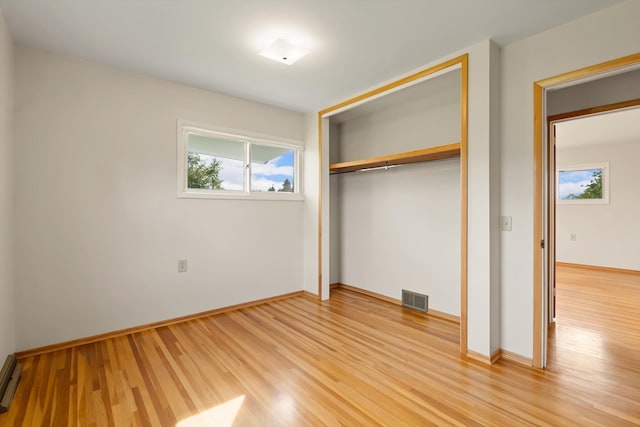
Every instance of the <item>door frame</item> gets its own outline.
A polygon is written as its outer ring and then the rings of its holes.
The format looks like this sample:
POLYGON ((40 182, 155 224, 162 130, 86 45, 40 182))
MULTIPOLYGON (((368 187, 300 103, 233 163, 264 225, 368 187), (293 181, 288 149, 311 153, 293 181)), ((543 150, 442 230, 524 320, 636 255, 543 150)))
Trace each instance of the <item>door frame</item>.
POLYGON ((546 100, 546 90, 561 85, 575 84, 584 79, 593 78, 598 75, 605 77, 607 73, 640 64, 640 52, 631 55, 561 74, 534 82, 533 86, 534 118, 533 142, 534 158, 534 199, 533 250, 533 366, 537 368, 544 368, 546 361, 546 333, 548 325, 548 306, 544 295, 548 294, 545 277, 549 266, 548 251, 545 246, 551 244, 551 231, 549 225, 549 208, 548 191, 544 185, 550 181, 551 171, 548 170, 549 154, 549 139, 547 135, 546 100))

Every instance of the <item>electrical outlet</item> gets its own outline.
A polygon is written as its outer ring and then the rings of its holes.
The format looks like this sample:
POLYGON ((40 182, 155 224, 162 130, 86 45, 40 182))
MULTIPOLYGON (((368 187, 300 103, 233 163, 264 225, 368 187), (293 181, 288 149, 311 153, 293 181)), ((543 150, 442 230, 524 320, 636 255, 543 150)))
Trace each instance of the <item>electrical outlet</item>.
POLYGON ((576 235, 575 233, 571 233, 570 236, 570 240, 572 241, 576 241, 576 235))
POLYGON ((178 272, 183 273, 183 272, 187 272, 187 259, 181 259, 177 261, 178 268, 178 272))
POLYGON ((512 229, 512 217, 510 216, 502 216, 501 219, 501 230, 504 231, 511 231, 512 229))

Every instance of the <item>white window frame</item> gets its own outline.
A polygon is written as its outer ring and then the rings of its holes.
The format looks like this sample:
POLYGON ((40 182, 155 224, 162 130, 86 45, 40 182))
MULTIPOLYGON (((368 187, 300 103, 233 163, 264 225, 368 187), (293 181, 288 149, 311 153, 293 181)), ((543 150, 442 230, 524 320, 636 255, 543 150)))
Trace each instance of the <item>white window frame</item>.
POLYGON ((303 200, 302 191, 302 181, 303 143, 299 141, 251 132, 228 129, 196 122, 179 119, 177 123, 177 198, 225 199, 276 200, 284 201, 303 200), (244 155, 244 191, 197 189, 187 188, 188 134, 196 134, 202 136, 220 137, 230 140, 234 140, 245 144, 244 155), (294 192, 262 192, 251 191, 251 158, 250 150, 252 145, 260 145, 294 150, 294 192))
POLYGON ((567 167, 556 167, 556 204, 609 204, 609 162, 602 162, 600 163, 574 165, 567 167), (602 169, 602 199, 560 199, 560 184, 559 180, 560 176, 560 172, 566 172, 584 170, 588 170, 592 169, 602 169))

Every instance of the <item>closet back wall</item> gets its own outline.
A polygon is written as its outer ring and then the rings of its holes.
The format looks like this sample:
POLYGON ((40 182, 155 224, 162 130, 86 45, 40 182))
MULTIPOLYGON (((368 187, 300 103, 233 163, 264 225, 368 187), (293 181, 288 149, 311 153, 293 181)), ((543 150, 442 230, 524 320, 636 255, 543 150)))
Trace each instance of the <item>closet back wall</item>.
POLYGON ((331 133, 331 162, 343 162, 410 151, 459 142, 460 138, 460 70, 456 69, 447 73, 379 98, 332 118, 331 122, 336 124, 335 135, 331 133))
POLYGON ((429 295, 430 308, 456 316, 460 316, 460 167, 458 158, 433 162, 410 165, 392 169, 340 175, 331 178, 337 180, 339 197, 338 202, 340 241, 340 262, 341 282, 400 300, 402 288, 429 295))

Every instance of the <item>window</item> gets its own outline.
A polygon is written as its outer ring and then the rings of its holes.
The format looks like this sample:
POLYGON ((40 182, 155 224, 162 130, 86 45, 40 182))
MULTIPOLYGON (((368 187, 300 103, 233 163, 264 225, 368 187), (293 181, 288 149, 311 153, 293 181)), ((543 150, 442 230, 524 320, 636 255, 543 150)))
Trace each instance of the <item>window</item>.
POLYGON ((283 139, 253 135, 241 134, 235 131, 223 131, 204 125, 178 121, 178 196, 200 198, 243 198, 281 200, 301 200, 300 169, 302 151, 301 144, 283 139))
POLYGON ((557 186, 556 191, 557 203, 609 203, 609 178, 608 173, 609 167, 608 163, 595 164, 558 168, 556 180, 557 186))

